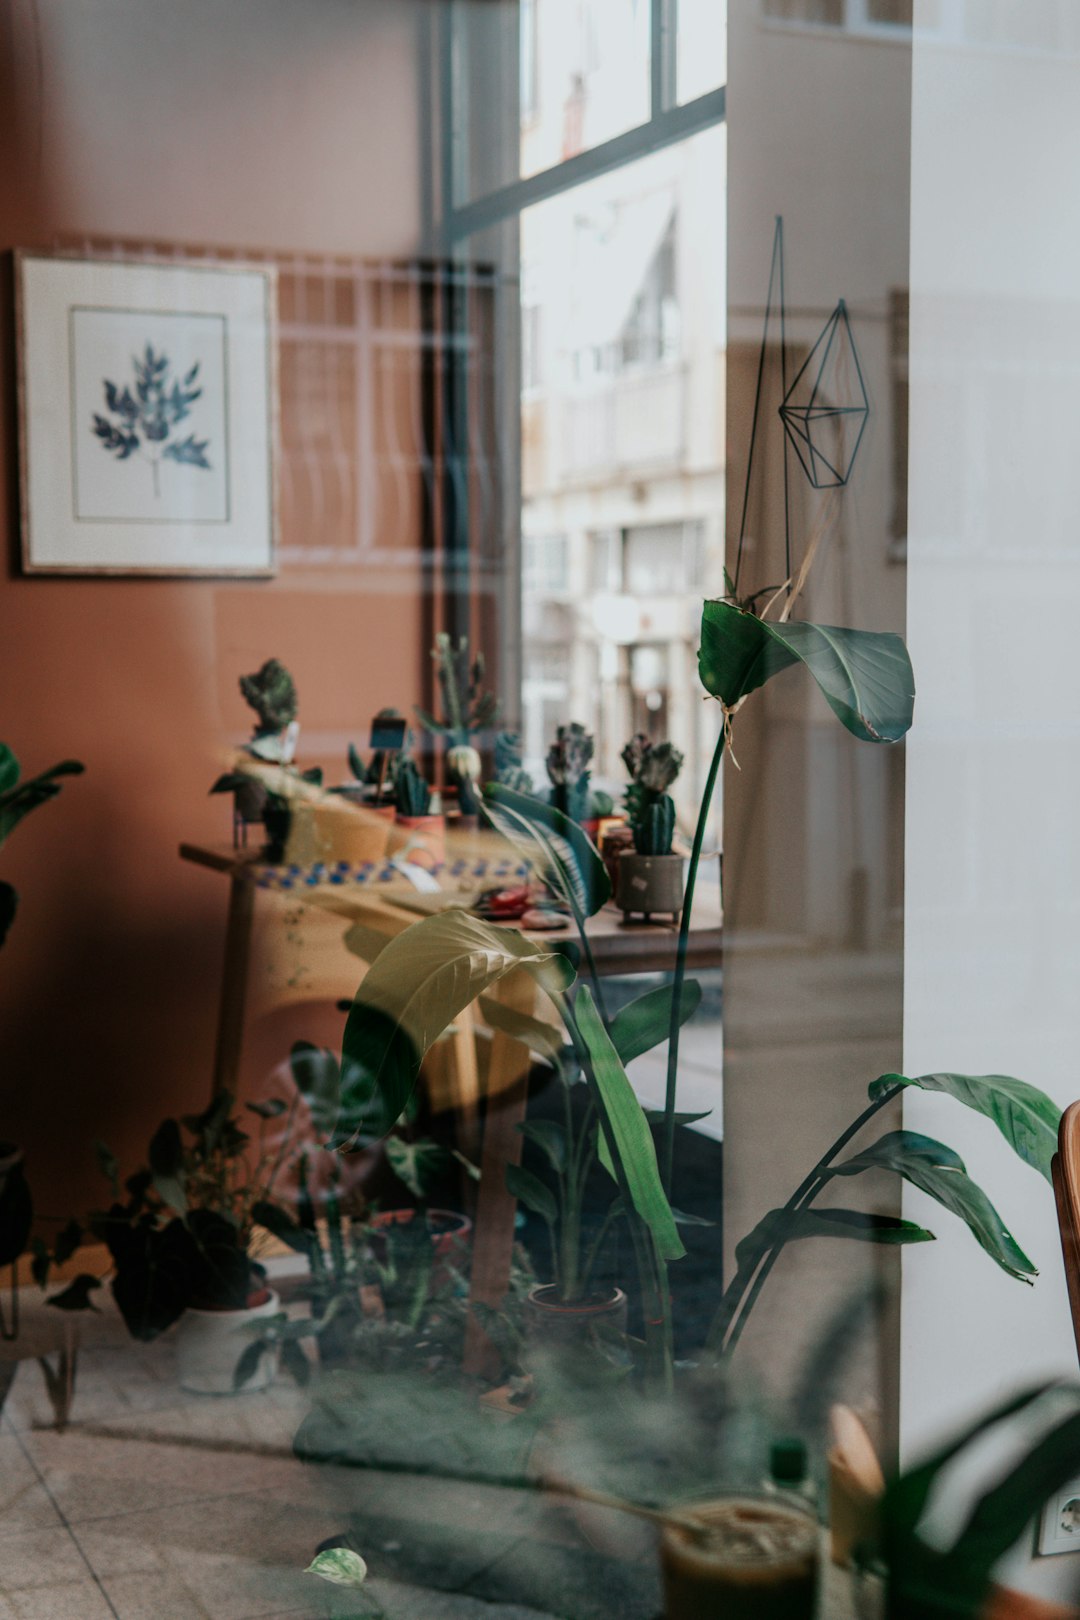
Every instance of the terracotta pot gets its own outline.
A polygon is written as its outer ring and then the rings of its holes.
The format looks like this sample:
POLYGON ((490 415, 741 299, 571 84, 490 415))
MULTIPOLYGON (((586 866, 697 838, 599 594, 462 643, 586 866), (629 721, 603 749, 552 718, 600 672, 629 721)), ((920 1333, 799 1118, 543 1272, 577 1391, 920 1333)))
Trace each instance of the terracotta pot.
POLYGON ((992 1593, 984 1613, 984 1620, 1078 1620, 1078 1611, 1070 1606, 1064 1606, 1033 1595, 1021 1593, 997 1586, 992 1593))
POLYGON ((616 903, 627 919, 634 914, 642 914, 647 922, 655 913, 667 913, 677 920, 682 909, 684 890, 684 864, 682 856, 676 854, 645 856, 633 851, 620 852, 617 873, 616 903))
MULTIPOLYGON (((178 1381, 182 1388, 194 1393, 224 1395, 234 1393, 233 1382, 236 1364, 251 1341, 248 1325, 278 1314, 281 1307, 278 1295, 269 1288, 260 1303, 238 1310, 206 1310, 188 1307, 174 1330, 178 1381)), ((277 1366, 277 1351, 268 1349, 260 1358, 258 1366, 242 1387, 244 1392, 263 1390, 273 1381, 277 1366)))
POLYGON ((571 1303, 561 1301, 554 1285, 535 1285, 528 1294, 524 1308, 524 1329, 527 1346, 536 1350, 562 1350, 586 1347, 595 1332, 625 1334, 627 1322, 627 1297, 621 1289, 615 1288, 603 1297, 571 1303))
POLYGON ((412 841, 414 846, 409 850, 408 859, 412 864, 430 869, 445 862, 446 849, 445 836, 445 819, 442 815, 406 816, 397 814, 389 840, 388 852, 392 855, 402 850, 412 841))

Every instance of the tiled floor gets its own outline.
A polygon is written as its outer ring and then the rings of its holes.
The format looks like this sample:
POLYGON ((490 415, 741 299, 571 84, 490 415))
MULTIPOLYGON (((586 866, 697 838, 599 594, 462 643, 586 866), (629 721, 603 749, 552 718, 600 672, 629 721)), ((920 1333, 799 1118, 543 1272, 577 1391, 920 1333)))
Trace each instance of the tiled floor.
MULTIPOLYGON (((401 1483, 365 1474, 306 1466, 290 1456, 291 1441, 308 1400, 285 1380, 264 1393, 205 1399, 183 1394, 175 1381, 168 1339, 143 1347, 130 1342, 114 1315, 85 1318, 71 1427, 57 1434, 39 1370, 32 1361, 21 1363, 0 1424, 0 1620, 257 1620, 261 1617, 385 1616, 387 1620, 542 1620, 542 1611, 473 1600, 374 1577, 361 1594, 336 1588, 303 1573, 320 1542, 345 1528, 346 1503, 384 1523, 389 1491, 402 1500, 401 1483)), ((457 1487, 422 1482, 423 1489, 409 1489, 406 1516, 444 1514, 467 1535, 469 1522, 490 1526, 501 1516, 498 1491, 457 1487)))

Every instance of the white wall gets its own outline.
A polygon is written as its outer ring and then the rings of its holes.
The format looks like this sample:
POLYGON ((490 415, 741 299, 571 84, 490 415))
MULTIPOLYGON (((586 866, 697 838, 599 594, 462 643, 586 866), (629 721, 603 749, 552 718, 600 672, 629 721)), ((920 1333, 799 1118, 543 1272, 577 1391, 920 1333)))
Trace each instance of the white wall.
MULTIPOLYGON (((908 742, 904 1065, 908 1074, 947 1069, 1018 1074, 1066 1103, 1080 1094, 1080 681, 1075 649, 1080 562, 1080 58, 1062 36, 1067 10, 1049 0, 979 8, 981 40, 942 42, 919 32, 932 7, 917 0, 912 127, 910 536, 908 574, 908 637, 918 688, 915 724, 908 742), (1020 26, 1049 49, 1021 48, 1020 26)), ((904 1268, 900 1430, 906 1456, 1013 1387, 1045 1375, 1076 1372, 1051 1189, 1015 1159, 990 1125, 945 1099, 912 1094, 905 1105, 905 1125, 948 1140, 989 1193, 1043 1275, 1031 1290, 999 1273, 960 1225, 911 1192, 904 1211, 938 1233, 939 1243, 913 1251, 904 1268)), ((1039 1590, 1078 1577, 1074 1559, 1029 1560, 1026 1548, 1010 1578, 1039 1590)))

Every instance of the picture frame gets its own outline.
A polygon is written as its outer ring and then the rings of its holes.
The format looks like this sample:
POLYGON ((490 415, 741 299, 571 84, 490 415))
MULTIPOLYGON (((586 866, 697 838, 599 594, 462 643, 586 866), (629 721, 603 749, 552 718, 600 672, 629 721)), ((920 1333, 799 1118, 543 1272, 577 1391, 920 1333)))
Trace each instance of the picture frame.
POLYGON ((25 574, 269 577, 276 572, 276 271, 272 266, 188 261, 102 259, 24 251, 15 254, 16 332, 22 559, 25 574))

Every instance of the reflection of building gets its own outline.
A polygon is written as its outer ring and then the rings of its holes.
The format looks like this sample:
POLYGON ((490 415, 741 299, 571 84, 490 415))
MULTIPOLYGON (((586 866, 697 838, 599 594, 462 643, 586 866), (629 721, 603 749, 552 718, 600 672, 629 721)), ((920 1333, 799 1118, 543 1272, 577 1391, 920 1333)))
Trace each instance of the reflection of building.
MULTIPOLYGON (((525 752, 535 773, 558 721, 579 719, 597 733, 597 777, 621 786, 620 749, 634 729, 671 737, 688 757, 683 804, 695 800, 715 719, 700 703, 695 663, 701 598, 722 591, 724 493, 723 476, 723 129, 657 153, 532 210, 522 218, 523 383, 522 436, 524 647, 523 716, 525 752)), ((589 94, 587 77, 572 92, 589 94)))

